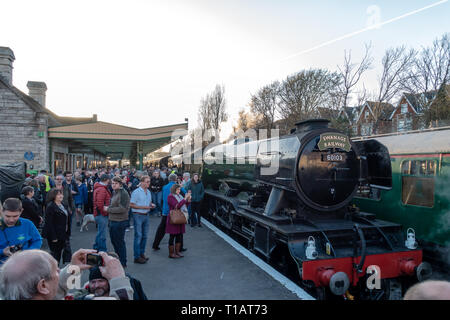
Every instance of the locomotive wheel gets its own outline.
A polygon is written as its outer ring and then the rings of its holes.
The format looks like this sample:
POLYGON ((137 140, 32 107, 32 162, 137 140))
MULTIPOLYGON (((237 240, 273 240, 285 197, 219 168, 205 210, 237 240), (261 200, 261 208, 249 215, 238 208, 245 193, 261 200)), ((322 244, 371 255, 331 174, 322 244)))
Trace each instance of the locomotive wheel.
POLYGON ((218 226, 217 220, 215 216, 216 214, 216 200, 214 199, 209 199, 209 203, 207 212, 208 212, 209 219, 212 224, 216 226, 218 226))
POLYGON ((231 232, 232 221, 231 218, 231 205, 223 201, 219 200, 215 200, 215 214, 216 220, 218 225, 224 227, 225 232, 228 234, 231 232))
POLYGON ((247 241, 247 249, 252 252, 253 252, 254 248, 254 240, 253 238, 247 241))
POLYGON ((316 287, 315 290, 315 296, 317 300, 323 300, 321 301, 327 300, 328 296, 327 288, 323 287, 316 287))
POLYGON ((385 298, 388 300, 402 300, 402 283, 397 279, 386 279, 384 283, 386 289, 385 290, 385 298))

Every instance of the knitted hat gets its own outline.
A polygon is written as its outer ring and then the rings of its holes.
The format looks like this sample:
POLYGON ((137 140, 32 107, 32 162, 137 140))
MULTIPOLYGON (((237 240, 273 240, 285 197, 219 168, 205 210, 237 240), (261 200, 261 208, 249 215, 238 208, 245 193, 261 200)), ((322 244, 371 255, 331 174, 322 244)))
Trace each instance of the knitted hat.
POLYGON ((90 269, 89 277, 89 281, 91 281, 95 279, 106 279, 102 274, 99 268, 97 266, 90 269))

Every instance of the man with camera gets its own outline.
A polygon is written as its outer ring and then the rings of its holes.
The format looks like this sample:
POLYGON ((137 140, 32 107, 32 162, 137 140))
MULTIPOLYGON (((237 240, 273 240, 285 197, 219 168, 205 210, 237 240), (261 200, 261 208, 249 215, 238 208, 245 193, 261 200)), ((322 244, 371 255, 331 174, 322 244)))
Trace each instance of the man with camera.
POLYGON ((85 249, 80 249, 72 255, 71 263, 60 271, 54 258, 46 252, 41 250, 32 250, 20 252, 13 255, 0 269, 0 297, 5 300, 57 300, 64 299, 68 300, 81 299, 110 299, 133 300, 133 291, 129 278, 125 276, 124 270, 119 260, 103 252, 97 254, 95 250, 85 249), (81 279, 81 272, 93 267, 97 266, 104 280, 103 284, 93 285, 92 289, 84 295, 85 290, 76 286, 81 279), (92 295, 88 294, 92 291, 92 295))
POLYGON ((22 218, 20 216, 23 210, 21 201, 16 198, 9 198, 4 201, 2 210, 0 209, 1 213, 0 226, 0 264, 4 263, 13 253, 23 250, 40 249, 42 242, 42 238, 35 226, 30 220, 22 218))
POLYGON ((61 270, 59 284, 62 293, 64 293, 65 299, 86 300, 102 300, 106 299, 129 300, 133 300, 133 289, 131 285, 129 277, 127 277, 119 259, 104 252, 95 253, 95 250, 89 250, 81 249, 82 251, 76 256, 74 255, 71 263, 72 267, 67 267, 61 270), (78 267, 80 271, 89 269, 89 284, 84 288, 75 288, 69 291, 70 282, 73 270, 77 270, 78 267))
MULTIPOLYGON (((99 254, 100 261, 96 261, 96 254, 90 254, 87 259, 88 264, 95 265, 89 271, 89 281, 85 288, 71 293, 71 296, 76 300, 106 299, 110 296, 111 288, 110 282, 102 272, 99 265, 103 259, 99 254)), ((142 287, 141 282, 125 272, 125 277, 127 278, 133 290, 132 295, 132 300, 148 300, 142 287)), ((121 292, 117 291, 117 297, 124 296, 119 300, 129 300, 128 295, 124 295, 125 291, 121 292)), ((113 252, 107 252, 108 257, 116 258, 120 260, 119 256, 113 252)), ((117 287, 117 283, 112 284, 117 287)))

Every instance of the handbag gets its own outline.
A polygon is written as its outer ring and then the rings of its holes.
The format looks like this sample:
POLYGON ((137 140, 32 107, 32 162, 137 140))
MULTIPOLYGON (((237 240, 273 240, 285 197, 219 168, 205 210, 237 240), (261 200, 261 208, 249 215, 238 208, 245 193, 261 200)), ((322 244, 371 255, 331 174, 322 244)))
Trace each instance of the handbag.
POLYGON ((181 210, 179 209, 173 209, 175 210, 171 210, 169 214, 170 222, 172 224, 178 225, 179 224, 186 224, 187 222, 187 220, 185 216, 181 210))
POLYGON ((184 214, 186 221, 190 220, 189 219, 189 215, 188 212, 184 211, 181 212, 184 214))

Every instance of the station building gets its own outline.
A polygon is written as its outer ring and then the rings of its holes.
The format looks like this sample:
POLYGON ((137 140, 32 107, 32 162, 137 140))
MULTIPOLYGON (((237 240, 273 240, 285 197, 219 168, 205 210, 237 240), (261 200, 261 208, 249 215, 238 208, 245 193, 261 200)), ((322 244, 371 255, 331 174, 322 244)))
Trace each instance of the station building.
POLYGON ((143 129, 133 128, 105 122, 98 121, 96 113, 91 117, 66 117, 57 115, 48 109, 46 105, 46 95, 47 87, 44 82, 28 81, 28 95, 13 86, 13 63, 15 59, 13 51, 7 47, 0 47, 0 165, 9 163, 26 162, 29 171, 34 172, 44 169, 52 173, 80 168, 92 168, 106 165, 108 159, 115 160, 134 159, 138 167, 142 167, 144 155, 153 151, 172 141, 173 132, 177 130, 187 130, 187 122, 166 126, 143 129))

